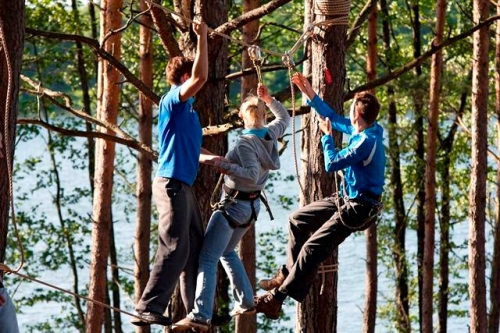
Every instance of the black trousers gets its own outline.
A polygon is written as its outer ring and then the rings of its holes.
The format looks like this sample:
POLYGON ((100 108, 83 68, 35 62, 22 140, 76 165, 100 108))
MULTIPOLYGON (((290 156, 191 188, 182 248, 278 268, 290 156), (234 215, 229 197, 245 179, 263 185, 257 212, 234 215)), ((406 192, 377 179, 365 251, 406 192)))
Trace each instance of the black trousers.
POLYGON ((361 199, 349 200, 335 195, 331 197, 316 201, 293 212, 289 217, 289 239, 287 249, 287 261, 286 266, 289 273, 279 290, 296 300, 300 302, 306 297, 315 278, 320 265, 345 239, 355 231, 366 230, 371 224, 375 223, 381 206, 379 202, 367 199, 361 199))
POLYGON ((188 313, 194 308, 194 302, 199 255, 203 241, 204 233, 200 209, 195 194, 190 186, 174 179, 155 177, 153 184, 153 198, 157 206, 159 215, 158 228, 158 247, 153 267, 147 284, 140 300, 136 305, 136 310, 141 312, 148 311, 163 313, 178 282, 180 283, 181 297, 188 313))

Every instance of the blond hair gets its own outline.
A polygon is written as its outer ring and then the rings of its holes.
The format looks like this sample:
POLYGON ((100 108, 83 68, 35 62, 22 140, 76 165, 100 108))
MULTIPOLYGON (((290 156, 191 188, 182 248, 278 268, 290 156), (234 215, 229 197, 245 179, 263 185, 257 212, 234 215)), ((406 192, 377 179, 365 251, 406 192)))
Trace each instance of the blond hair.
POLYGON ((267 117, 265 104, 259 98, 255 96, 250 96, 245 99, 241 105, 239 115, 243 119, 246 128, 262 128, 266 125, 266 121, 267 117))

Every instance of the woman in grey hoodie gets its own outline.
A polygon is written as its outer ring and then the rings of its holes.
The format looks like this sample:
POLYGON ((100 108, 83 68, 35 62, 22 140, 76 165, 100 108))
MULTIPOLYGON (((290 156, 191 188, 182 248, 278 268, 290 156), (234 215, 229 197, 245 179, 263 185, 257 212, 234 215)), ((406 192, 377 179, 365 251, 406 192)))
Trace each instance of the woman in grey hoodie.
POLYGON ((280 163, 277 139, 283 135, 292 120, 285 107, 270 95, 266 86, 259 84, 257 90, 258 97, 250 96, 242 103, 239 115, 244 121, 244 130, 235 145, 226 155, 226 159, 215 160, 215 166, 225 174, 222 195, 217 209, 212 215, 208 224, 200 256, 194 309, 183 319, 172 326, 177 331, 193 328, 203 331, 208 331, 211 320, 216 286, 217 263, 220 260, 230 280, 235 303, 235 307, 231 313, 232 316, 243 314, 255 313, 252 287, 243 265, 235 249, 241 239, 257 218, 260 210, 260 193, 264 188, 270 170, 280 169, 280 163), (262 101, 266 104, 276 117, 266 126, 266 107, 262 101))

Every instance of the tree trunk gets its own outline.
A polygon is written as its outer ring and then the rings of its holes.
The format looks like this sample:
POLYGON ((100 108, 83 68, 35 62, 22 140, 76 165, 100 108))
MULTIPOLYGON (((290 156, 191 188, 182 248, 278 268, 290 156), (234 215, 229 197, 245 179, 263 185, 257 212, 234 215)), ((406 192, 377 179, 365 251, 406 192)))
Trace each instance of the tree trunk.
MULTIPOLYGON (((362 332, 367 333, 374 333, 376 321, 377 297, 378 278, 377 273, 377 258, 378 254, 377 247, 377 223, 370 226, 365 232, 366 246, 366 260, 365 283, 365 303, 363 315, 363 328, 362 332)), ((377 75, 376 69, 377 65, 377 6, 375 5, 372 9, 368 19, 368 46, 367 69, 367 83, 376 79, 377 75)), ((370 92, 375 94, 375 90, 370 92)))
MULTIPOLYGON (((83 111, 90 115, 91 115, 91 103, 89 89, 89 82, 88 73, 86 68, 83 50, 83 46, 80 41, 76 41, 75 43, 77 51, 77 64, 81 87, 83 103, 83 111)), ((87 139, 88 153, 88 163, 89 181, 91 192, 92 194, 94 190, 95 151, 95 139, 90 135, 87 139)), ((72 12, 74 19, 76 31, 79 35, 84 35, 81 28, 83 25, 80 19, 80 14, 78 8, 77 0, 71 0, 72 12)), ((87 122, 85 123, 86 129, 89 132, 93 131, 93 127, 91 123, 87 122)))
MULTIPOLYGON (((239 249, 239 254, 242 259, 245 268, 255 294, 256 287, 255 283, 256 279, 256 246, 255 223, 248 231, 242 239, 239 249)), ((256 314, 251 315, 237 316, 235 322, 235 333, 253 333, 257 331, 256 314)), ((243 38, 246 43, 250 45, 258 45, 257 41, 259 26, 259 20, 254 20, 244 26, 242 30, 243 34, 243 38)), ((241 98, 242 100, 250 93, 256 94, 258 79, 257 75, 254 74, 242 77, 241 90, 241 98)), ((260 0, 243 0, 243 14, 258 7, 260 0)), ((246 49, 242 54, 242 69, 253 68, 253 62, 250 58, 246 49)), ((262 209, 261 214, 265 211, 262 209)))
MULTIPOLYGON (((397 119, 397 109, 395 101, 395 94, 393 85, 387 85, 387 94, 389 103, 388 108, 388 119, 389 123, 388 127, 390 159, 390 183, 392 187, 392 198, 395 212, 394 247, 393 253, 395 265, 396 282, 395 303, 397 320, 396 324, 399 331, 408 332, 410 327, 409 318, 408 285, 408 269, 406 259, 405 239, 406 227, 406 213, 403 197, 403 186, 400 161, 401 157, 400 152, 397 119)), ((388 18, 388 9, 386 0, 381 0, 381 10, 383 14, 383 38, 384 50, 387 54, 391 54, 391 36, 388 18)), ((389 72, 392 69, 388 68, 389 72)))
MULTIPOLYGON (((115 148, 114 142, 97 139, 96 144, 96 159, 95 186, 92 221, 92 240, 89 291, 89 298, 105 303, 107 260, 109 255, 110 241, 109 237, 112 220, 112 196, 115 148)), ((119 88, 120 73, 106 61, 100 60, 99 64, 98 77, 98 118, 116 125, 118 112, 120 87, 119 88)), ((121 27, 121 14, 122 0, 106 0, 101 3, 101 39, 104 49, 119 60, 121 55, 121 34, 113 34, 104 41, 107 34, 121 27)), ((93 302, 89 302, 87 312, 86 332, 100 332, 103 322, 103 316, 105 309, 93 302)), ((111 131, 101 130, 111 135, 111 131)))
MULTIPOLYGON (((449 277, 450 229, 451 218, 450 209, 450 205, 452 200, 451 193, 451 178, 450 171, 453 167, 452 154, 453 145, 458 126, 458 121, 455 121, 451 127, 446 138, 440 144, 441 149, 440 153, 443 157, 440 170, 441 180, 441 188, 442 206, 440 210, 440 238, 439 261, 439 280, 438 303, 438 322, 437 333, 446 333, 447 331, 449 288, 449 277)), ((466 101, 469 93, 468 88, 461 94, 461 102, 457 114, 457 118, 461 118, 467 105, 466 101)))
MULTIPOLYGON (((25 2, 20 0, 0 1, 0 112, 3 116, 0 122, 0 171, 0 216, 0 262, 5 263, 9 217, 13 195, 12 183, 13 165, 16 131, 16 123, 18 112, 18 97, 20 84, 19 80, 24 46, 24 24, 25 2)), ((0 281, 4 275, 0 270, 0 281)))
MULTIPOLYGON (((323 100, 339 113, 343 108, 343 89, 345 81, 345 38, 347 30, 345 25, 323 25, 314 29, 315 36, 320 42, 311 43, 311 55, 312 87, 323 100), (329 73, 331 81, 325 79, 325 73, 329 73)), ((301 146, 301 173, 300 177, 301 189, 307 188, 307 191, 301 191, 300 200, 301 206, 330 195, 336 191, 334 177, 327 174, 324 168, 320 141, 321 133, 316 121, 309 121, 311 117, 315 117, 311 111, 311 114, 304 116, 301 122, 303 131, 301 146)), ((337 325, 337 283, 338 275, 335 271, 325 273, 324 286, 321 277, 317 279, 305 300, 298 304, 296 332, 335 332, 337 325)), ((331 15, 327 16, 315 10, 311 17, 312 21, 319 22, 332 19, 331 15)), ((323 262, 323 267, 327 268, 337 264, 337 249, 329 258, 323 262)), ((335 138, 337 145, 341 143, 342 135, 336 134, 335 138)), ((312 2, 308 0, 309 8, 313 8, 312 2)))
MULTIPOLYGON (((485 272, 486 265, 485 258, 485 228, 487 157, 487 129, 488 119, 487 115, 488 105, 488 80, 483 79, 488 76, 489 27, 484 27, 473 34, 473 67, 472 90, 472 128, 471 175, 469 202, 469 258, 470 329, 471 333, 486 333, 487 326, 485 272)), ((473 0, 473 16, 474 22, 481 22, 489 16, 489 0, 473 0)))
MULTIPOLYGON (((134 278, 135 302, 139 301, 149 278, 149 272, 150 242, 152 185, 151 181, 152 167, 152 161, 148 157, 141 153, 138 154, 137 184, 136 192, 137 198, 137 210, 134 249, 134 278)), ((143 15, 139 18, 141 22, 139 36, 139 55, 140 59, 139 68, 139 72, 140 78, 148 87, 152 87, 153 77, 153 58, 152 35, 151 31, 152 21, 150 15, 143 15)), ((139 116, 138 120, 139 132, 139 141, 147 146, 151 146, 152 142, 153 113, 152 102, 144 94, 139 94, 139 116)), ((136 327, 136 332, 141 333, 150 333, 150 326, 136 327)), ((148 6, 144 0, 140 0, 140 12, 144 11, 148 6)))
MULTIPOLYGON (((495 216, 493 227, 493 240, 494 244, 493 249, 493 254, 491 266, 490 293, 489 297, 490 303, 490 308, 488 316, 488 333, 499 333, 500 320, 500 161, 497 161, 497 173, 496 177, 497 181, 496 197, 495 216)), ((496 26, 495 55, 495 89, 497 124, 497 149, 500 148, 500 22, 496 22, 496 26)), ((500 14, 500 3, 497 3, 497 14, 500 14)))
MULTIPOLYGON (((423 290, 422 299, 422 332, 427 333, 433 333, 433 307, 434 301, 433 297, 434 267, 435 231, 436 189, 436 158, 438 127, 438 120, 442 66, 442 52, 438 51, 433 55, 431 65, 430 88, 430 101, 428 121, 427 151, 425 181, 425 189, 426 197, 425 202, 424 251, 422 273, 422 286, 423 290)), ((443 40, 444 23, 445 23, 446 0, 439 0, 436 7, 437 16, 434 42, 438 44, 443 40)))
MULTIPOLYGON (((422 89, 415 87, 416 92, 413 96, 413 102, 416 116, 415 125, 416 143, 415 154, 418 160, 416 167, 418 171, 415 174, 415 183, 417 188, 416 209, 417 233, 417 267, 418 289, 418 312, 419 320, 418 320, 420 331, 422 331, 422 298, 423 292, 422 283, 423 277, 422 273, 425 231, 425 187, 421 185, 424 183, 425 167, 424 161, 425 157, 424 136, 424 96, 427 92, 422 89)), ((413 38, 414 58, 421 57, 421 29, 419 0, 415 0, 411 7, 413 15, 413 38)), ((405 288, 406 292, 404 304, 405 316, 405 321, 400 323, 403 327, 409 328, 408 278, 407 273, 405 275, 405 288)), ((422 74, 422 69, 420 65, 415 67, 416 80, 419 81, 422 74)), ((408 271, 406 259, 405 261, 405 272, 408 271)))

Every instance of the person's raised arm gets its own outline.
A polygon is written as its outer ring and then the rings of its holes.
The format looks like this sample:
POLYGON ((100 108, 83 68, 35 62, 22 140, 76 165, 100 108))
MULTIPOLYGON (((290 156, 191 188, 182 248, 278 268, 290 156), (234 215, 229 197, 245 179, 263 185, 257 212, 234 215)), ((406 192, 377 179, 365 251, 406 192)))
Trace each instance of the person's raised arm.
POLYGON ((292 81, 299 89, 303 93, 307 96, 309 100, 312 100, 316 94, 313 89, 310 83, 305 76, 301 73, 296 72, 292 77, 292 81))
POLYGON ((188 79, 181 85, 180 96, 181 101, 185 101, 196 94, 204 85, 208 78, 208 61, 207 38, 207 28, 206 24, 202 22, 200 23, 193 22, 193 29, 197 36, 197 49, 190 78, 188 79))

